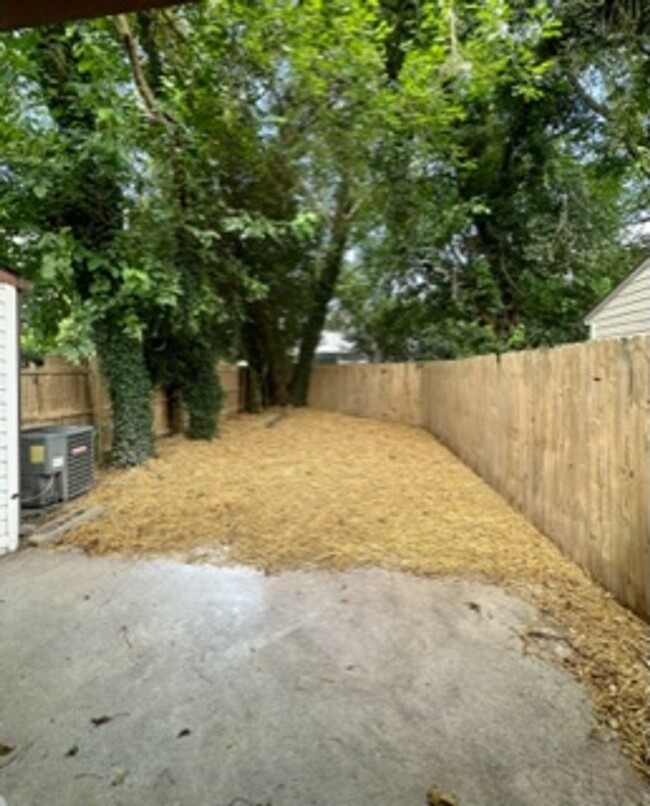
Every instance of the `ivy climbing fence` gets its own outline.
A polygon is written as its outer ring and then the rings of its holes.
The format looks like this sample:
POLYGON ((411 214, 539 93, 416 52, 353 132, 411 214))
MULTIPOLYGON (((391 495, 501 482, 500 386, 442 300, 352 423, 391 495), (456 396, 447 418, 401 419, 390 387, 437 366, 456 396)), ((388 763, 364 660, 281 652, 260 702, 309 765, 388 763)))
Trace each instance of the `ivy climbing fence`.
MULTIPOLYGON (((105 385, 95 362, 80 367, 57 357, 47 357, 42 365, 25 367, 21 371, 21 427, 26 428, 48 425, 77 424, 94 424, 99 456, 105 455, 110 449, 112 437, 112 418, 110 402, 105 385)), ((240 410, 240 390, 239 367, 223 364, 217 368, 225 395, 222 417, 230 416, 240 410)), ((154 432, 157 437, 168 435, 171 430, 167 402, 164 395, 159 389, 152 394, 152 409, 154 425, 154 432)))
POLYGON ((650 618, 650 336, 627 339, 596 341, 543 350, 416 364, 315 365, 308 404, 316 408, 404 423, 428 429, 621 602, 642 616, 650 618))

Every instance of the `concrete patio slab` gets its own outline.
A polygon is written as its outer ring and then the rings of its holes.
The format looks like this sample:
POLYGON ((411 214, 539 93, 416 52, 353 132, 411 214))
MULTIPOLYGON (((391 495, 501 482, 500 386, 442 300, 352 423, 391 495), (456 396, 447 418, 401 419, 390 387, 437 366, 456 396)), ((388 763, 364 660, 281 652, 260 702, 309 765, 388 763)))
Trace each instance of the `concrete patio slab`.
POLYGON ((593 720, 582 689, 564 670, 525 654, 518 634, 533 615, 531 608, 493 586, 460 579, 424 579, 373 570, 344 573, 296 572, 269 578, 250 569, 88 557, 75 552, 31 550, 0 560, 0 742, 13 749, 0 757, 0 795, 9 806, 248 806, 422 806, 432 784, 455 794, 465 806, 577 806, 619 806, 649 803, 647 789, 614 745, 592 737, 593 720))

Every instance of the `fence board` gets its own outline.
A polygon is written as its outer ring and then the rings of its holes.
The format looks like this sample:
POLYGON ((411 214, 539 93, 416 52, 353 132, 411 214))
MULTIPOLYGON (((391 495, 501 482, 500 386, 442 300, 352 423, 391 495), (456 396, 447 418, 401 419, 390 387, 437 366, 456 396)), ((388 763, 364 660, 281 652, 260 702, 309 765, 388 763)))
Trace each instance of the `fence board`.
MULTIPOLYGON (((105 455, 111 448, 113 427, 110 401, 105 384, 94 360, 86 366, 76 366, 56 357, 47 357, 42 366, 22 368, 21 373, 21 426, 27 428, 48 425, 77 424, 94 424, 99 455, 105 455)), ((228 417, 240 411, 239 372, 236 366, 221 364, 218 370, 224 392, 224 404, 221 417, 228 417)), ((155 390, 152 395, 153 430, 156 437, 169 435, 170 427, 166 399, 161 390, 155 390)))
POLYGON ((242 401, 240 385, 240 369, 235 365, 221 364, 218 371, 224 396, 222 412, 222 417, 228 417, 233 415, 240 411, 242 407, 242 401))
POLYGON ((422 364, 362 364, 314 365, 310 382, 309 406, 343 413, 417 425, 421 425, 421 392, 422 364))
POLYGON ((48 358, 41 367, 22 369, 21 374, 20 392, 21 400, 21 418, 24 426, 64 424, 83 424, 92 423, 93 411, 86 370, 68 364, 60 359, 48 358))
POLYGON ((572 558, 622 602, 643 616, 650 617, 650 337, 590 342, 551 349, 414 365, 314 366, 309 404, 317 408, 422 425, 436 435, 572 558))

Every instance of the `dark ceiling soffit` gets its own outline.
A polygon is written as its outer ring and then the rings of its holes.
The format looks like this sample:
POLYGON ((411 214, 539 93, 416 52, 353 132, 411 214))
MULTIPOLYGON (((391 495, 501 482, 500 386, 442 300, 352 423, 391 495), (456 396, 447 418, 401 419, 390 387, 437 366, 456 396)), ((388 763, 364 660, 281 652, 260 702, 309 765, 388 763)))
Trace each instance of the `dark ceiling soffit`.
POLYGON ((84 18, 111 15, 175 5, 189 0, 0 0, 0 31, 39 26, 84 18))

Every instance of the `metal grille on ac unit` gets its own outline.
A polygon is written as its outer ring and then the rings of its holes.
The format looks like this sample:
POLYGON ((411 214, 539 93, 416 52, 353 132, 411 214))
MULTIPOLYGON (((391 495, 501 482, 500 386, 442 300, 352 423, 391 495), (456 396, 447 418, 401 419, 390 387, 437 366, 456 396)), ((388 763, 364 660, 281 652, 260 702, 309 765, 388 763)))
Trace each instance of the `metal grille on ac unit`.
POLYGON ((41 507, 73 498, 87 491, 92 487, 94 478, 94 431, 92 426, 51 426, 21 432, 21 505, 27 507, 41 507))
POLYGON ((93 430, 90 426, 86 428, 79 428, 67 434, 67 497, 72 498, 84 493, 92 487, 93 481, 93 430))

